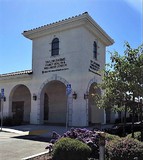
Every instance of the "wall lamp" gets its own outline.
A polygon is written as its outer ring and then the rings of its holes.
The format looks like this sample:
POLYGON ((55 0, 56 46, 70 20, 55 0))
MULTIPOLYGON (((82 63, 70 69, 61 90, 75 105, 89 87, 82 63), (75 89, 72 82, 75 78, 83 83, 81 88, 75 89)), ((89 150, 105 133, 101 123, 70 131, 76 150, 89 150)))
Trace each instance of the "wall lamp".
POLYGON ((6 97, 4 96, 3 98, 0 93, 0 99, 3 99, 4 103, 6 101, 6 97))
POLYGON ((6 97, 4 95, 3 99, 4 103, 6 101, 6 97))
POLYGON ((73 99, 77 99, 77 93, 75 92, 72 94, 73 98, 73 99))
POLYGON ((88 99, 89 97, 89 93, 87 91, 84 95, 84 99, 88 99))
POLYGON ((33 94, 33 100, 36 101, 37 99, 37 98, 36 94, 33 94))

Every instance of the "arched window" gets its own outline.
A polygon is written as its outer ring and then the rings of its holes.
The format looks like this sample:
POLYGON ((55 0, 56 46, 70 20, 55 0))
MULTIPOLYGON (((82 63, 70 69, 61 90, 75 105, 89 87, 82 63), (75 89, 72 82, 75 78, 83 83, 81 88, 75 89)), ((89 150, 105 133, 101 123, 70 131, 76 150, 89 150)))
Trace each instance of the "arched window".
POLYGON ((58 38, 54 38, 51 45, 51 56, 59 55, 59 39, 58 38))
POLYGON ((94 58, 97 59, 97 44, 94 40, 93 46, 93 50, 94 58))
MULTIPOLYGON (((0 100, 0 113, 1 111, 1 99, 0 100)), ((1 97, 1 94, 0 96, 1 97)))

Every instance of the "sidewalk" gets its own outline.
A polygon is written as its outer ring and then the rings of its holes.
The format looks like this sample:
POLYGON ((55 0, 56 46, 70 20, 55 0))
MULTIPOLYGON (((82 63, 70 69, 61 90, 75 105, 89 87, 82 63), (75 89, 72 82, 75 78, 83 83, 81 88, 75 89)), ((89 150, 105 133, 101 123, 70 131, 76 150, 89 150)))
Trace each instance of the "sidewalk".
MULTIPOLYGON (((42 125, 19 125, 21 126, 17 126, 9 127, 10 128, 3 127, 3 129, 2 130, 6 132, 15 133, 17 133, 23 135, 38 135, 44 137, 51 138, 53 131, 54 131, 61 135, 65 132, 66 132, 66 127, 64 126, 58 126, 42 125)), ((72 127, 67 128, 69 129, 72 127)))
POLYGON ((44 152, 46 151, 45 147, 46 148, 51 137, 53 131, 54 131, 62 135, 66 130, 66 127, 62 126, 57 126, 39 125, 22 125, 20 126, 8 127, 3 127, 1 132, 0 130, 0 160, 20 160, 20 159, 44 152))
MULTIPOLYGON (((66 128, 66 126, 56 126, 52 125, 54 126, 48 125, 20 125, 20 126, 6 127, 3 128, 3 132, 4 131, 12 133, 16 133, 26 135, 38 135, 44 137, 51 138, 53 131, 57 132, 58 134, 63 135, 63 133, 65 133, 68 129, 69 131, 71 127, 66 128)), ((102 129, 107 128, 109 128, 113 125, 104 125, 100 126, 102 125, 98 126, 100 125, 97 125, 89 127, 84 127, 90 130, 94 128, 102 129)))
POLYGON ((45 147, 49 144, 46 142, 37 141, 33 140, 27 139, 22 138, 23 134, 19 133, 12 133, 1 131, 0 132, 0 160, 21 160, 23 158, 30 156, 46 151, 45 147))
MULTIPOLYGON (((59 126, 41 125, 20 125, 22 126, 7 127, 9 128, 3 127, 2 131, 0 131, 0 160, 19 160, 26 157, 31 156, 34 154, 37 154, 46 151, 45 148, 47 146, 50 139, 52 135, 53 130, 54 131, 61 135, 68 130, 70 130, 71 127, 69 127, 66 131, 66 127, 64 126, 59 126)), ((88 129, 98 128, 100 126, 93 126, 91 127, 85 127, 88 129)), ((102 128, 108 127, 110 126, 103 125, 102 128)))

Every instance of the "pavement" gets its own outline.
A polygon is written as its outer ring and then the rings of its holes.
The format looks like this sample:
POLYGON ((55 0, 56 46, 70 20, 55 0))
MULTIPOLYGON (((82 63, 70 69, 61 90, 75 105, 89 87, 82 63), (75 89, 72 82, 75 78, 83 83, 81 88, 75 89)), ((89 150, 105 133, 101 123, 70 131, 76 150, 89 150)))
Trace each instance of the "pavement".
POLYGON ((57 126, 39 125, 19 125, 21 126, 7 127, 3 127, 1 132, 0 130, 0 160, 20 160, 23 158, 27 157, 44 152, 46 151, 45 146, 46 148, 52 136, 52 132, 54 131, 61 135, 67 130, 65 126, 57 126))
POLYGON ((22 135, 17 133, 11 133, 2 131, 1 133, 0 131, 0 160, 21 160, 23 158, 34 155, 38 153, 40 153, 46 151, 45 148, 47 146, 48 142, 44 142, 38 141, 27 139, 21 138, 23 137, 23 133, 22 135))
MULTIPOLYGON (((51 138, 53 130, 54 131, 61 135, 64 135, 62 134, 71 128, 67 128, 64 126, 60 126, 40 125, 19 125, 21 126, 7 127, 3 127, 1 132, 0 130, 0 160, 20 160, 20 159, 44 152, 46 151, 45 148, 48 144, 51 138)), ((94 127, 88 127, 88 129, 92 129, 94 127)))

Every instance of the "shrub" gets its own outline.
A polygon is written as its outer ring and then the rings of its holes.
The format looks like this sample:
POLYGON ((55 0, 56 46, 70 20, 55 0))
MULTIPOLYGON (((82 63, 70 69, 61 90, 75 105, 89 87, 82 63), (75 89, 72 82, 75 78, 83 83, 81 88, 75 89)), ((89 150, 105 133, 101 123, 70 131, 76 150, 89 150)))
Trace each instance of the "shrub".
POLYGON ((108 140, 108 142, 112 140, 119 140, 121 138, 119 136, 110 134, 108 133, 106 133, 105 138, 107 142, 108 140))
POLYGON ((91 151, 90 147, 86 144, 78 140, 73 139, 69 138, 62 138, 54 144, 53 151, 53 160, 87 160, 89 156, 91 151))
MULTIPOLYGON (((61 136, 55 132, 53 132, 53 136, 51 137, 53 137, 51 141, 52 144, 53 142, 53 144, 58 141, 63 137, 75 139, 80 141, 86 144, 90 147, 92 151, 90 157, 98 158, 99 156, 99 135, 97 131, 95 130, 93 130, 91 131, 85 128, 81 129, 83 128, 71 128, 70 130, 63 134, 65 135, 61 136)), ((47 146, 46 148, 48 148, 47 146)))
MULTIPOLYGON (((3 126, 10 126, 21 125, 22 123, 22 119, 18 117, 3 117, 3 126)), ((1 124, 1 120, 0 118, 0 122, 1 124)))
MULTIPOLYGON (((134 138, 140 141, 141 141, 141 132, 134 132, 134 138)), ((132 136, 132 134, 128 134, 127 137, 127 138, 131 138, 132 136)))
MULTIPOLYGON (((11 126, 12 124, 12 117, 4 117, 3 120, 3 126, 11 126)), ((1 123, 1 118, 0 121, 1 123)))
POLYGON ((135 160, 133 159, 138 158, 138 160, 143 160, 143 143, 142 143, 137 140, 130 138, 122 138, 120 139, 111 141, 106 144, 106 153, 107 159, 114 160, 135 160))

